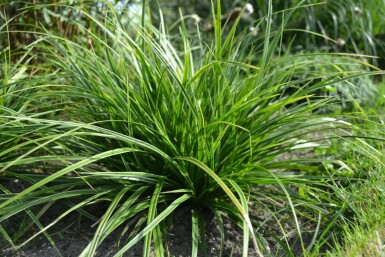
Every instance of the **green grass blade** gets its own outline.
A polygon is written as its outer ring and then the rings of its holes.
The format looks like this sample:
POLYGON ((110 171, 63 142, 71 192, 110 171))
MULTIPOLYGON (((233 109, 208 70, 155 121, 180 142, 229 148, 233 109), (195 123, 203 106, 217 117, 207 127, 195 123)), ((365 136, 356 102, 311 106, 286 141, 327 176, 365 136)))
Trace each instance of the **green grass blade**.
POLYGON ((102 237, 106 228, 107 223, 122 198, 130 189, 128 186, 127 188, 123 188, 120 192, 118 192, 110 204, 107 210, 104 214, 102 220, 101 220, 95 233, 95 235, 93 239, 90 243, 89 247, 87 247, 87 251, 82 253, 80 256, 89 257, 95 256, 94 255, 97 247, 100 243, 102 237))
POLYGON ((192 197, 188 194, 184 194, 171 203, 166 209, 159 214, 156 218, 152 220, 150 224, 149 224, 122 248, 118 253, 113 256, 118 257, 120 257, 134 245, 142 239, 145 235, 149 233, 162 221, 170 214, 181 204, 192 197))
POLYGON ((192 163, 199 167, 213 178, 223 190, 226 194, 231 200, 238 210, 244 219, 252 235, 254 246, 256 251, 259 256, 263 256, 259 249, 259 247, 256 241, 254 234, 254 230, 247 212, 246 211, 238 200, 234 194, 219 176, 212 170, 199 160, 189 157, 174 157, 176 158, 174 159, 187 161, 192 163))
POLYGON ((129 148, 122 148, 120 149, 116 149, 97 154, 91 157, 71 165, 51 175, 20 193, 19 193, 10 199, 0 204, 0 210, 15 201, 32 192, 37 189, 67 173, 82 167, 88 164, 104 158, 129 152, 134 152, 138 151, 137 149, 129 148))
MULTIPOLYGON (((163 180, 160 180, 157 184, 155 188, 154 192, 151 198, 150 205, 148 212, 147 221, 147 225, 148 225, 153 221, 156 216, 157 205, 158 203, 158 199, 162 189, 163 184, 163 180)), ((150 255, 151 243, 151 239, 153 232, 153 231, 145 235, 144 240, 143 253, 143 257, 149 257, 150 255)))
POLYGON ((198 256, 199 238, 199 219, 197 211, 194 209, 192 209, 192 217, 191 215, 192 221, 192 252, 191 257, 196 257, 198 256))
MULTIPOLYGON (((247 257, 248 256, 249 244, 249 228, 247 223, 244 219, 243 224, 243 248, 242 255, 243 257, 247 257)), ((234 181, 230 180, 227 181, 233 186, 233 187, 237 193, 240 199, 242 206, 247 214, 248 216, 248 202, 244 193, 239 186, 234 181)), ((251 233, 254 233, 252 230, 251 233)))

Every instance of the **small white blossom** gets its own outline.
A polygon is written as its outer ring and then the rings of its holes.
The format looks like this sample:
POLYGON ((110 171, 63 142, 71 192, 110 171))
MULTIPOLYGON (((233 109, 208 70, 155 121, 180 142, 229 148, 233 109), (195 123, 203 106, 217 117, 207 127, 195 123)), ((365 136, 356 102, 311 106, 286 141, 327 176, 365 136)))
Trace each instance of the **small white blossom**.
POLYGON ((354 12, 356 15, 360 15, 362 12, 362 11, 359 7, 355 6, 357 7, 354 7, 354 12))
POLYGON ((252 36, 257 36, 258 34, 259 29, 255 27, 250 27, 249 30, 250 31, 252 36))
POLYGON ((201 20, 201 18, 196 14, 192 14, 191 17, 195 22, 195 23, 199 23, 201 20))
POLYGON ((253 8, 252 4, 248 3, 245 5, 245 13, 248 15, 252 14, 254 11, 254 6, 253 8))
POLYGON ((340 46, 344 46, 346 43, 346 41, 342 38, 338 38, 337 40, 337 44, 340 46))

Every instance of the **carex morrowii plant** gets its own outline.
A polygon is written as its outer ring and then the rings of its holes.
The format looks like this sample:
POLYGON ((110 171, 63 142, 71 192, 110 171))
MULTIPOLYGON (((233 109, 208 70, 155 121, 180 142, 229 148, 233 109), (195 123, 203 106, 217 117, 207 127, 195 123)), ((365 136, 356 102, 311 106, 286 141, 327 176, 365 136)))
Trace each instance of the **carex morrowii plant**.
MULTIPOLYGON (((29 238, 20 240, 20 231, 16 238, 3 226, 0 232, 12 247, 20 248, 43 232, 53 242, 48 231, 61 220, 75 211, 97 221, 94 237, 79 256, 93 256, 104 239, 124 223, 127 227, 127 237, 120 244, 115 256, 121 256, 143 239, 143 256, 162 256, 171 254, 167 238, 170 219, 177 208, 190 208, 191 213, 186 222, 191 222, 191 256, 206 253, 204 225, 207 211, 213 213, 218 223, 221 244, 220 255, 224 249, 225 233, 224 219, 230 219, 243 230, 242 256, 276 254, 280 251, 291 256, 309 253, 317 241, 327 243, 329 232, 347 207, 343 202, 343 196, 332 194, 339 174, 328 168, 327 162, 333 162, 335 169, 351 169, 341 160, 319 159, 313 153, 314 148, 327 148, 333 138, 351 136, 353 125, 339 118, 317 114, 319 108, 336 100, 333 96, 317 97, 314 93, 331 82, 329 80, 311 83, 317 79, 312 77, 293 79, 298 70, 291 65, 283 69, 280 48, 281 33, 294 8, 285 12, 282 27, 277 31, 270 31, 271 3, 267 17, 259 22, 266 23, 264 43, 256 42, 252 34, 236 34, 237 21, 226 35, 222 33, 220 0, 213 4, 214 40, 191 46, 182 18, 180 26, 181 45, 172 45, 165 24, 156 29, 143 17, 139 26, 136 16, 128 26, 119 22, 120 16, 112 9, 103 16, 94 17, 85 12, 89 19, 98 29, 98 33, 88 33, 91 38, 88 44, 79 44, 67 39, 47 35, 43 50, 59 78, 46 84, 57 83, 48 94, 71 99, 69 114, 60 119, 36 117, 29 115, 12 117, 13 121, 21 126, 15 129, 14 139, 23 138, 23 142, 11 150, 21 153, 17 159, 0 163, 0 173, 20 179, 29 185, 23 192, 13 193, 4 188, 0 204, 0 223, 17 214, 26 213, 26 219, 39 230, 29 238), (48 224, 43 225, 39 220, 55 201, 63 201, 69 207, 48 224), (107 207, 99 217, 87 212, 88 206, 100 204, 107 207), (35 165, 49 172, 36 174, 23 171, 25 165, 35 165), (287 94, 285 89, 298 87, 296 91, 287 94), (31 135, 15 132, 30 129, 31 135), (36 214, 35 206, 43 206, 36 214), (264 46, 255 50, 254 45, 264 46)), ((0 154, 10 151, 2 148, 0 154)))

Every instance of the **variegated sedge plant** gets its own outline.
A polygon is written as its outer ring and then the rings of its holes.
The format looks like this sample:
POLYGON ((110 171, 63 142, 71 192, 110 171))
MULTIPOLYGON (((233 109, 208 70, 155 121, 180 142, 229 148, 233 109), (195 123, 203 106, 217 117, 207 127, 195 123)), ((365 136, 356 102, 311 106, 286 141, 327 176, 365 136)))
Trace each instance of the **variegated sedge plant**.
MULTIPOLYGON (((38 47, 47 55, 46 61, 59 79, 46 79, 45 83, 50 89, 35 95, 36 100, 48 96, 65 101, 63 108, 69 114, 58 117, 2 114, 1 136, 12 129, 12 142, 19 142, 8 148, 1 142, 0 158, 12 153, 13 158, 1 159, 0 170, 4 178, 17 178, 31 185, 20 193, 13 193, 3 187, 0 205, 0 223, 24 211, 30 219, 29 225, 38 227, 38 231, 28 239, 18 240, 2 225, 0 232, 12 247, 19 249, 42 233, 55 245, 49 232, 58 222, 76 211, 96 221, 97 228, 92 239, 79 256, 93 256, 104 239, 123 224, 128 224, 128 237, 117 249, 115 256, 121 256, 143 239, 143 256, 170 256, 167 222, 177 208, 191 208, 191 238, 191 256, 197 256, 206 252, 203 209, 213 213, 218 223, 221 244, 220 255, 225 250, 225 232, 224 219, 230 219, 243 230, 242 256, 266 256, 276 254, 267 241, 272 239, 287 256, 308 255, 314 247, 328 243, 329 236, 347 208, 345 196, 337 194, 340 180, 346 180, 338 171, 355 171, 341 160, 314 156, 314 150, 328 148, 334 139, 352 138, 359 125, 348 122, 343 115, 321 114, 317 110, 339 99, 332 96, 317 97, 317 91, 340 80, 349 80, 348 73, 337 69, 332 79, 317 80, 318 75, 294 76, 301 72, 301 63, 284 65, 287 59, 281 49, 281 41, 286 23, 303 2, 293 8, 275 15, 283 15, 283 21, 278 30, 271 31, 272 5, 270 0, 268 16, 257 21, 264 34, 263 42, 256 42, 252 33, 237 33, 237 22, 224 33, 221 21, 221 2, 217 0, 212 6, 214 30, 211 41, 202 38, 196 46, 191 44, 182 17, 180 25, 181 46, 173 44, 163 23, 156 29, 143 15, 139 25, 137 17, 127 24, 120 23, 120 15, 111 9, 102 17, 95 17, 83 11, 98 32, 89 31, 89 40, 83 44, 48 34, 38 47), (38 220, 55 202, 64 200, 69 208, 46 226, 38 220), (99 218, 86 211, 88 206, 107 202, 108 206, 99 218), (25 168, 34 165, 52 171, 40 174, 31 173, 25 168), (34 206, 43 206, 37 214, 33 210, 34 206), (294 250, 293 244, 299 246, 300 250, 294 250), (297 90, 286 93, 288 88, 297 90), (269 230, 275 224, 274 232, 269 230)), ((346 141, 363 148, 369 147, 363 139, 346 141)), ((143 14, 147 8, 144 0, 143 14)))

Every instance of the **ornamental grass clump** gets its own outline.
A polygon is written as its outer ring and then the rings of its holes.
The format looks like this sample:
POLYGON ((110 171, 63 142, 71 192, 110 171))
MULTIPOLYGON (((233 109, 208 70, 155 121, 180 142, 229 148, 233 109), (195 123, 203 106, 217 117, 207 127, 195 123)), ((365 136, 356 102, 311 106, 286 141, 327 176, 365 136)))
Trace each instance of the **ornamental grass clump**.
MULTIPOLYGON (((182 18, 180 25, 181 45, 173 45, 163 23, 158 30, 143 18, 140 27, 135 21, 126 26, 119 22, 120 16, 112 9, 102 17, 87 16, 99 33, 89 33, 89 44, 79 44, 63 38, 47 35, 42 49, 47 55, 47 61, 59 77, 54 81, 47 81, 47 85, 55 84, 48 93, 66 102, 62 109, 69 113, 59 118, 35 117, 31 115, 9 117, 21 126, 15 128, 14 139, 22 139, 22 143, 16 145, 10 150, 20 153, 19 158, 0 163, 0 172, 30 184, 23 192, 13 193, 4 188, 0 204, 0 223, 21 212, 27 213, 32 227, 37 227, 37 232, 28 239, 15 241, 7 229, 1 228, 0 232, 10 245, 18 249, 42 233, 55 245, 49 233, 60 220, 75 212, 97 220, 95 235, 79 256, 93 256, 103 241, 123 224, 127 226, 128 237, 117 247, 115 256, 121 256, 139 242, 143 242, 143 256, 169 256, 168 225, 175 210, 188 206, 191 212, 187 222, 191 222, 191 256, 197 256, 207 252, 205 238, 205 211, 213 213, 218 223, 222 252, 225 240, 224 219, 231 219, 243 232, 242 256, 276 254, 280 251, 292 256, 311 252, 317 241, 319 246, 328 242, 329 233, 348 207, 344 203, 344 196, 332 194, 338 185, 335 181, 345 179, 327 168, 330 161, 335 169, 351 169, 341 160, 318 158, 313 153, 315 148, 327 148, 333 139, 349 136, 355 125, 340 118, 316 114, 317 109, 339 99, 332 96, 317 97, 314 93, 330 81, 313 83, 314 77, 292 79, 297 70, 295 66, 282 67, 279 46, 284 26, 295 8, 287 11, 280 31, 270 31, 271 3, 268 17, 260 21, 266 23, 263 49, 254 49, 254 37, 245 33, 236 36, 237 22, 226 35, 222 34, 220 1, 213 5, 214 41, 191 46, 182 18), (53 202, 63 200, 68 208, 48 224, 41 224, 39 219, 53 202), (108 205, 102 215, 97 217, 87 211, 88 206, 103 204, 108 205), (37 175, 22 170, 27 165, 34 165, 47 171, 37 175), (253 54, 260 53, 257 63, 247 62, 253 54), (299 88, 290 95, 286 95, 286 88, 299 88), (38 215, 32 210, 36 206, 44 206, 38 215), (272 232, 272 223, 276 224, 272 232)), ((2 148, 0 156, 10 151, 2 148)))

